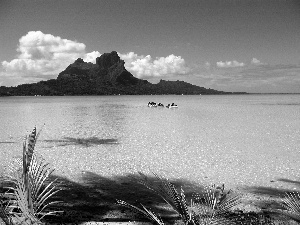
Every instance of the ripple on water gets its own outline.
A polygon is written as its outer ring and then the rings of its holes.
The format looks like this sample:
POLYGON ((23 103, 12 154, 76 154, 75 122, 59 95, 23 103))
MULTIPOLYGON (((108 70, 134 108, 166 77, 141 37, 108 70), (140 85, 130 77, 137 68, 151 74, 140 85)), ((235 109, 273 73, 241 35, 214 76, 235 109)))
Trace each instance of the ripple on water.
MULTIPOLYGON (((300 180, 298 166, 300 139, 300 109, 287 105, 261 105, 258 96, 231 96, 200 97, 192 96, 151 96, 129 97, 117 98, 108 97, 74 98, 51 98, 38 102, 32 103, 29 98, 26 104, 8 102, 6 106, 0 108, 2 125, 0 132, 1 159, 5 159, 4 164, 12 158, 20 155, 23 137, 25 133, 30 131, 35 124, 39 127, 45 124, 36 148, 56 170, 56 173, 76 180, 82 175, 82 171, 88 171, 105 176, 111 176, 139 171, 147 173, 155 172, 170 178, 182 178, 200 182, 224 183, 228 186, 243 185, 282 185, 278 182, 269 183, 271 180, 282 179, 300 180), (176 102, 180 107, 174 110, 149 108, 144 104, 152 100, 163 103, 176 102)), ((281 95, 282 101, 286 100, 281 95)), ((264 102, 268 101, 267 97, 264 102)))

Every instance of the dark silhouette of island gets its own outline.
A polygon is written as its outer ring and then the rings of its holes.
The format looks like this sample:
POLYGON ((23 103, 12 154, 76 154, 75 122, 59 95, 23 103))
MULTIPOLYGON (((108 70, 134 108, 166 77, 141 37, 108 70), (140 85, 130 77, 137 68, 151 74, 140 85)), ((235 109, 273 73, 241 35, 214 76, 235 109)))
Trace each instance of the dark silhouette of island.
POLYGON ((152 84, 146 80, 139 79, 135 77, 124 68, 125 61, 121 60, 116 51, 112 51, 111 53, 105 53, 96 59, 96 64, 84 62, 83 59, 79 58, 58 75, 57 79, 52 79, 30 84, 22 84, 15 87, 10 87, 0 86, 0 96, 36 96, 34 95, 49 96, 78 95, 162 95, 170 94, 177 95, 191 95, 226 94, 247 94, 243 92, 226 92, 209 89, 190 84, 183 81, 170 81, 160 80, 160 82, 156 84, 152 84))

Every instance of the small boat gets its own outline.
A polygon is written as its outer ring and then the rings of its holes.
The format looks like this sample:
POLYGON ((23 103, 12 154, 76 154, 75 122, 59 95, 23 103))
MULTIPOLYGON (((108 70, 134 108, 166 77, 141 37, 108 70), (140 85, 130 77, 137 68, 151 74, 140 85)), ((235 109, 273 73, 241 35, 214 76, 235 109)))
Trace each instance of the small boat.
POLYGON ((148 107, 157 107, 157 104, 154 102, 149 102, 148 105, 148 107))
POLYGON ((164 106, 162 103, 158 103, 157 106, 161 107, 165 107, 164 106))
POLYGON ((173 104, 169 104, 165 107, 170 108, 178 108, 178 106, 176 104, 172 103, 173 104))

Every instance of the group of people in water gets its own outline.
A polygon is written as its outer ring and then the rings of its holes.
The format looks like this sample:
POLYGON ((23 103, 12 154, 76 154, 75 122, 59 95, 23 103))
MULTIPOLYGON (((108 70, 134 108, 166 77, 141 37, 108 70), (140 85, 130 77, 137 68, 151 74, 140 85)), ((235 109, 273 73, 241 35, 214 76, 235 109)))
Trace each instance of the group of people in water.
MULTIPOLYGON (((148 107, 163 107, 165 106, 161 103, 158 103, 158 104, 154 102, 149 102, 148 105, 148 107)), ((169 104, 165 107, 170 108, 177 108, 178 106, 176 104, 172 103, 173 104, 169 104)))

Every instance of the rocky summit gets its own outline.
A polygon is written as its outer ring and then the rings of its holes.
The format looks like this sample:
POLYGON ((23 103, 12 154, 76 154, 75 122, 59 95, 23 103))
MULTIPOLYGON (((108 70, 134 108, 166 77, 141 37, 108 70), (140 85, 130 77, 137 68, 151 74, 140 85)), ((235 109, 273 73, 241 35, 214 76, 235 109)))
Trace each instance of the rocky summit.
POLYGON ((191 94, 195 95, 204 94, 237 94, 233 93, 224 92, 197 86, 181 81, 167 81, 161 80, 159 83, 155 84, 150 83, 146 80, 139 79, 133 76, 125 67, 125 62, 121 60, 116 51, 112 51, 111 53, 105 53, 96 59, 96 64, 84 62, 84 59, 79 58, 73 63, 68 66, 65 70, 58 74, 58 78, 31 84, 23 84, 16 87, 0 87, 0 96, 10 96, 55 95, 129 95, 171 94, 191 94))
POLYGON ((121 60, 116 51, 112 51, 111 53, 105 53, 100 56, 101 57, 96 58, 96 64, 99 65, 100 69, 108 69, 114 65, 120 63, 121 61, 125 62, 122 60, 121 60))
POLYGON ((112 51, 111 53, 105 53, 99 57, 96 58, 96 64, 84 62, 81 58, 77 59, 74 63, 70 65, 63 71, 58 75, 58 80, 66 79, 68 80, 72 79, 83 80, 89 79, 88 80, 96 82, 99 86, 104 84, 113 86, 118 85, 128 85, 147 84, 148 81, 139 79, 135 77, 129 72, 125 68, 125 61, 121 60, 116 51, 112 51))

